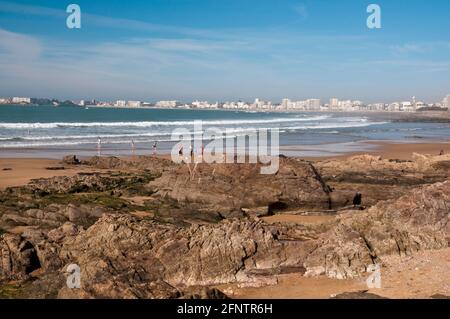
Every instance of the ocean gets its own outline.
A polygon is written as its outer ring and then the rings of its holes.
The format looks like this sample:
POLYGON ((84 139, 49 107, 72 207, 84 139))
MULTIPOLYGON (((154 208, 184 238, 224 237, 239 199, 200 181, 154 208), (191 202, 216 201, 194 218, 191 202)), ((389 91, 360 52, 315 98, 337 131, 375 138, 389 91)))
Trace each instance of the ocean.
POLYGON ((64 155, 71 154, 86 156, 97 154, 97 142, 101 139, 101 151, 103 155, 130 155, 134 143, 135 154, 153 154, 152 144, 158 140, 157 153, 167 155, 175 142, 171 140, 171 134, 176 129, 184 128, 193 131, 195 120, 202 120, 203 129, 213 128, 228 129, 236 136, 244 135, 251 129, 268 128, 278 128, 280 133, 280 152, 286 155, 313 156, 338 155, 347 152, 363 150, 372 147, 364 141, 375 140, 405 142, 421 142, 434 139, 447 139, 450 135, 450 123, 391 122, 388 116, 372 116, 367 113, 349 113, 299 112, 293 113, 271 112, 253 112, 222 110, 156 109, 127 109, 67 107, 39 106, 0 106, 0 157, 36 157, 59 158, 64 155))

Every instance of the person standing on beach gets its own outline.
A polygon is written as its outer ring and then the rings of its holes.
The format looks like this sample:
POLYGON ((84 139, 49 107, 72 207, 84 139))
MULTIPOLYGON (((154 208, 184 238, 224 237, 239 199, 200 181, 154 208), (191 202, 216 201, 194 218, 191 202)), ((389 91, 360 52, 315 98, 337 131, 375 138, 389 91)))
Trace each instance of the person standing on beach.
POLYGON ((135 144, 133 139, 132 138, 131 143, 132 154, 134 157, 135 151, 135 144))
POLYGON ((98 137, 97 144, 97 151, 99 157, 101 154, 101 139, 102 138, 98 137))
POLYGON ((202 163, 204 160, 204 145, 202 142, 201 149, 202 163))
POLYGON ((157 142, 156 140, 153 144, 153 155, 156 155, 157 151, 157 142))

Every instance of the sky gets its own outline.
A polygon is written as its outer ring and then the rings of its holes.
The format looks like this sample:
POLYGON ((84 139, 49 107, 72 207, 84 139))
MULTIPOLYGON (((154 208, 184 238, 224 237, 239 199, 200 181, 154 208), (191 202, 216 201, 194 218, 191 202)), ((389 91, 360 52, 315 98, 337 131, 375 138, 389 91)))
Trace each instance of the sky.
POLYGON ((131 99, 150 101, 173 99, 186 102, 196 99, 215 101, 245 100, 250 101, 257 97, 266 100, 278 101, 286 97, 293 99, 321 98, 325 103, 331 97, 360 100, 368 103, 410 100, 412 96, 427 102, 441 101, 450 91, 450 0, 297 0, 137 0, 129 1, 107 0, 40 0, 0 1, 0 96, 54 97, 60 99, 100 99, 104 100, 131 99), (68 29, 66 8, 73 2, 81 7, 81 29, 68 29), (366 23, 368 16, 367 5, 377 3, 381 9, 381 29, 369 29, 366 23))

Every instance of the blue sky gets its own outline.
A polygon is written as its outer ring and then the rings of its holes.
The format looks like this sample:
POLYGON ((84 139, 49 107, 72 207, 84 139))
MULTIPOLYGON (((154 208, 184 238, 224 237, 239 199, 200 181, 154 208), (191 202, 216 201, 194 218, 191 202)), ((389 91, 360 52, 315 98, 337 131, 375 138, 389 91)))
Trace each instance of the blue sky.
POLYGON ((343 99, 359 99, 367 102, 388 101, 409 99, 412 95, 429 102, 438 101, 450 92, 450 0, 374 0, 370 1, 352 0, 345 1, 331 0, 276 1, 252 0, 188 0, 112 1, 74 0, 6 1, 0 0, 0 96, 26 96, 66 98, 133 99, 147 100, 174 99, 189 101, 195 98, 218 101, 259 98, 277 101, 284 97, 299 99, 316 97, 326 101, 333 96, 343 99), (379 4, 382 11, 382 29, 371 30, 366 27, 367 7, 371 3, 379 4), (77 30, 66 28, 66 6, 71 3, 80 4, 82 28, 77 30))

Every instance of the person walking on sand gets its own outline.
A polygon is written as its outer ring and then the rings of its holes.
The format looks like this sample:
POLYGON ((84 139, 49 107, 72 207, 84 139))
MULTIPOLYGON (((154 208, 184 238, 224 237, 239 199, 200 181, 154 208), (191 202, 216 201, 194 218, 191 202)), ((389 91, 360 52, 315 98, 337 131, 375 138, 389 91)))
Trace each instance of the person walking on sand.
POLYGON ((156 155, 157 151, 157 142, 156 140, 153 144, 153 155, 156 155))
POLYGON ((202 142, 201 148, 201 152, 202 162, 204 161, 204 145, 202 142))
POLYGON ((131 146, 132 154, 134 157, 135 153, 135 144, 133 138, 131 141, 131 146))
POLYGON ((102 138, 98 137, 97 144, 97 151, 99 157, 101 154, 101 139, 102 138))

